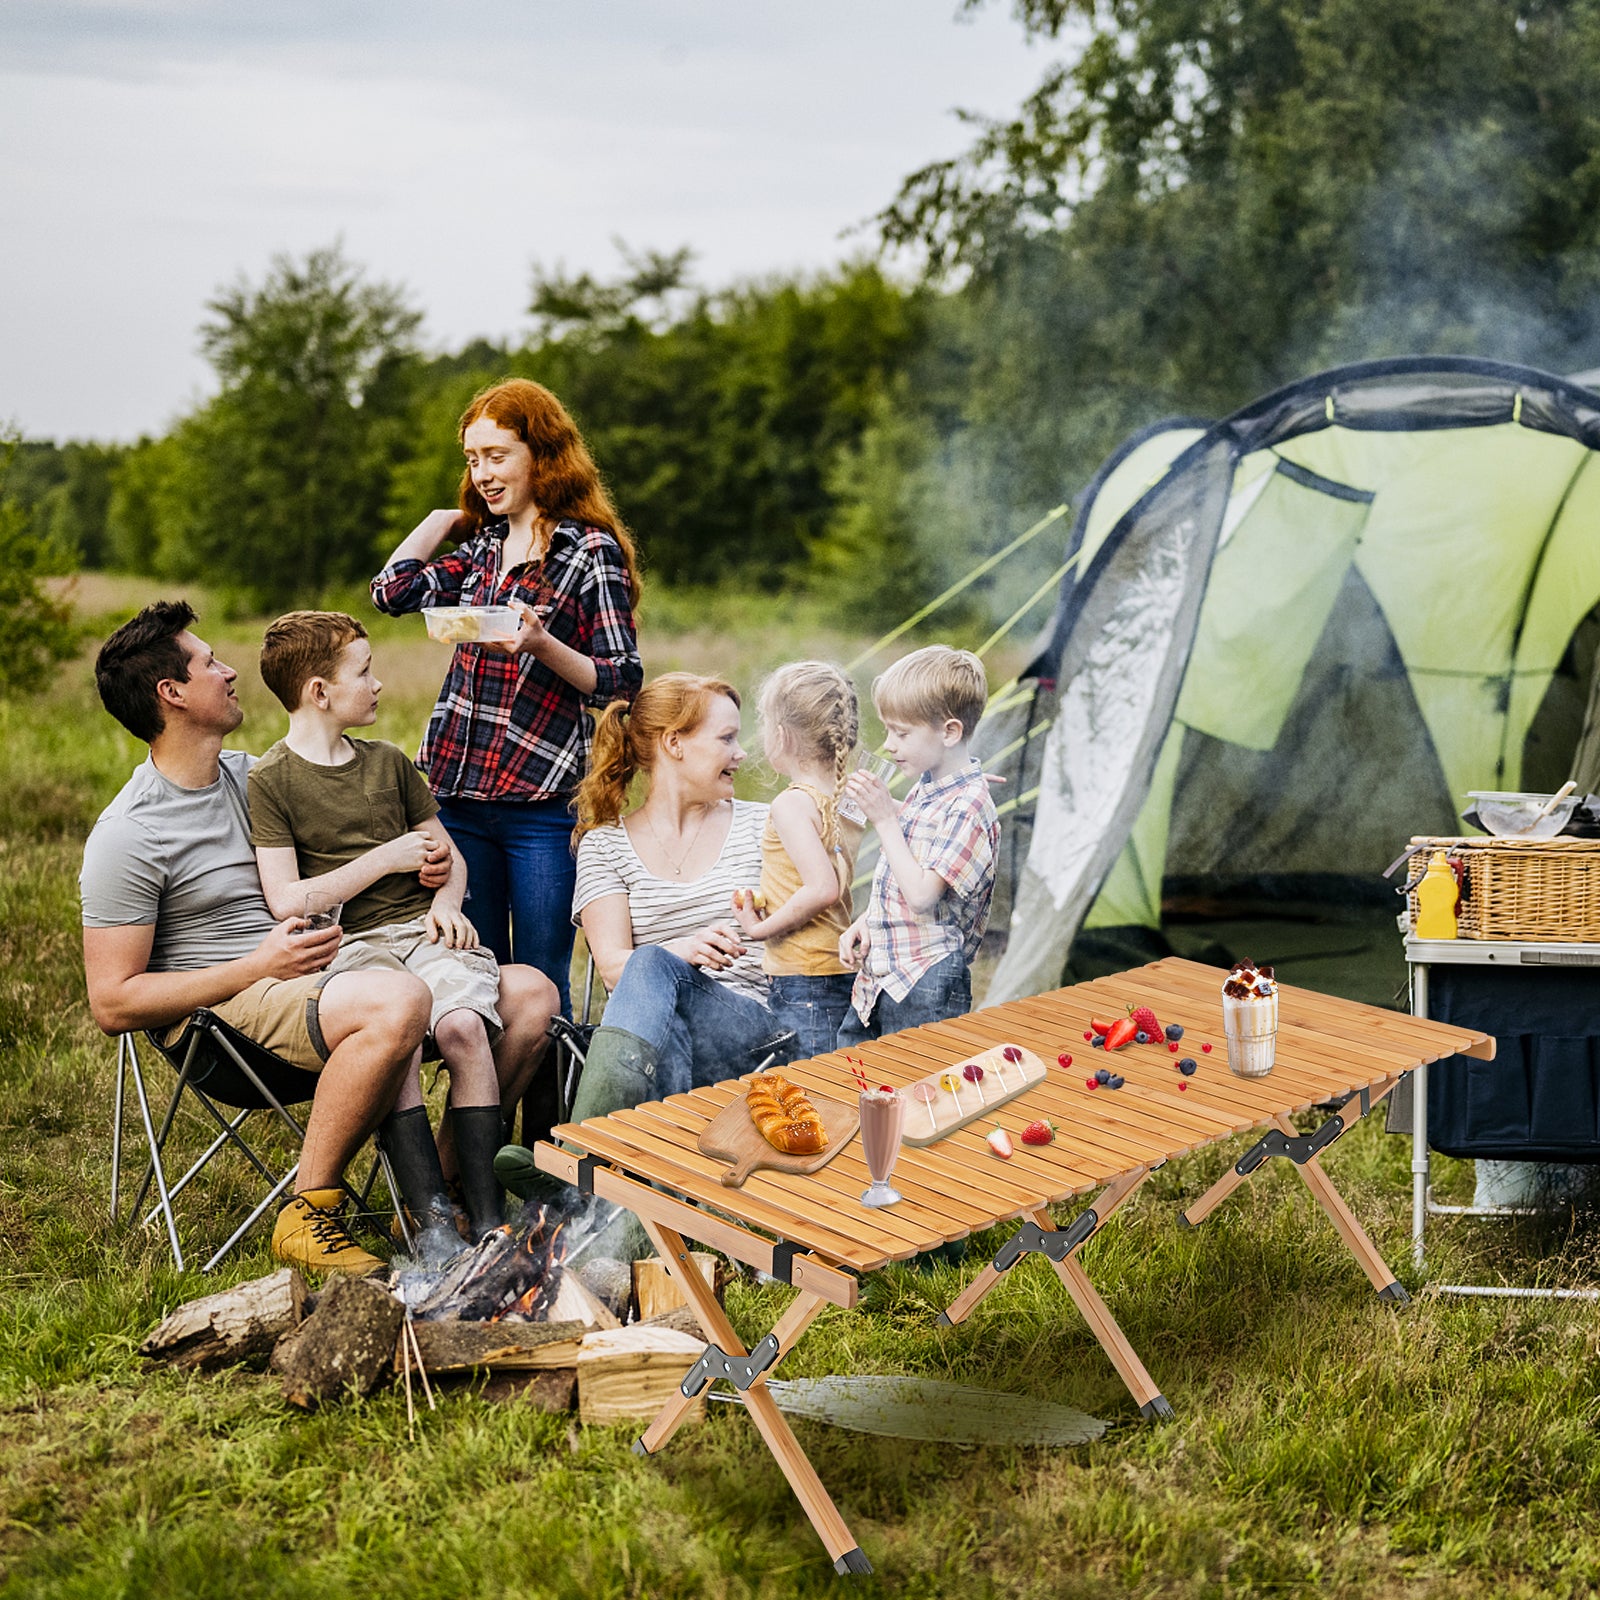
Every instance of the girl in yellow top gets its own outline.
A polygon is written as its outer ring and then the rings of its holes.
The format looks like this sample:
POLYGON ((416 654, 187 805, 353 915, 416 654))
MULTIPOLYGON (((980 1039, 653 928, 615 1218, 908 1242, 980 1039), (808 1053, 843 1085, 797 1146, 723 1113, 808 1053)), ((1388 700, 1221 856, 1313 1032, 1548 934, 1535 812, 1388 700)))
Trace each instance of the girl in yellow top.
POLYGON ((851 884, 862 827, 837 814, 859 728, 857 692, 846 674, 827 663, 806 660, 780 667, 765 683, 759 705, 767 763, 790 784, 773 802, 761 842, 760 891, 735 890, 733 911, 746 938, 764 943, 764 969, 769 979, 769 1006, 784 1028, 796 1031, 800 1058, 830 1052, 849 1007, 854 975, 839 959, 839 940, 851 922, 851 884))

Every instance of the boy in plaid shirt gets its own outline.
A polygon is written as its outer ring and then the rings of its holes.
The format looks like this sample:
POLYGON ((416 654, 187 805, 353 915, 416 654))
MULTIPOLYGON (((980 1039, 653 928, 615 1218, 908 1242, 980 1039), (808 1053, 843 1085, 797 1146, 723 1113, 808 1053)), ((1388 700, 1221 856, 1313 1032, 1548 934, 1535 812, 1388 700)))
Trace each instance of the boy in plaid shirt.
POLYGON ((975 654, 932 645, 900 659, 873 683, 873 699, 885 729, 885 751, 899 769, 919 777, 898 807, 882 779, 862 771, 852 775, 847 790, 879 833, 881 852, 867 910, 840 939, 840 958, 857 972, 851 1004, 836 1041, 841 1049, 910 1027, 960 1015, 971 1009, 970 965, 986 925, 995 876, 999 825, 987 780, 968 747, 987 700, 986 674, 975 654))

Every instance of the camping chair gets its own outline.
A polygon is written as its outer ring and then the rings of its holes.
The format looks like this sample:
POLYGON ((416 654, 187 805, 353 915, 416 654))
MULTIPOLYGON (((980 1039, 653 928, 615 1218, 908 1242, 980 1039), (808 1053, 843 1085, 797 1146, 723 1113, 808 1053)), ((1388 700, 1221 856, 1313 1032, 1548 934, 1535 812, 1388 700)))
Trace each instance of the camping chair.
MULTIPOLYGON (((122 1137, 127 1082, 132 1079, 149 1155, 143 1179, 127 1214, 130 1220, 140 1211, 153 1183, 158 1200, 143 1220, 145 1227, 162 1216, 177 1268, 186 1270, 172 1203, 226 1147, 236 1147, 268 1187, 264 1197, 200 1270, 210 1273, 290 1187, 298 1170, 298 1159, 280 1174, 245 1139, 240 1129, 257 1113, 267 1112, 299 1145, 305 1129, 288 1108, 312 1100, 319 1077, 278 1057, 206 1009, 197 1010, 175 1038, 166 1043, 147 1030, 144 1042, 171 1066, 178 1077, 159 1129, 154 1126, 145 1076, 134 1033, 119 1035, 112 1148, 111 1218, 119 1222, 122 1137), (209 1145, 175 1183, 168 1183, 164 1156, 185 1095, 198 1104, 219 1130, 209 1145)), ((361 1190, 343 1184, 361 1215, 370 1215, 369 1197, 381 1169, 404 1234, 406 1225, 395 1180, 382 1148, 361 1190)))
MULTIPOLYGON (((537 1140, 549 1140, 553 1126, 568 1121, 597 1021, 592 1020, 596 973, 592 954, 586 960, 581 1003, 575 1005, 576 1020, 557 1015, 549 1025, 553 1071, 538 1073, 522 1099, 522 1142, 531 1149, 537 1140)), ((762 1071, 781 1061, 790 1061, 798 1035, 787 1029, 760 1042, 749 1052, 756 1062, 751 1070, 762 1071)))

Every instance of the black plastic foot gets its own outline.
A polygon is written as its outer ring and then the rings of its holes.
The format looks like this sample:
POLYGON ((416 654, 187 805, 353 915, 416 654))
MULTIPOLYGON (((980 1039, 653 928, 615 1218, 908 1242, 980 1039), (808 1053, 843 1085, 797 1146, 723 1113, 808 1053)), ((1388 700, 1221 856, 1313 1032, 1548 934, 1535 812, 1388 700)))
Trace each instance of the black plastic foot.
POLYGON ((642 1437, 635 1440, 632 1446, 633 1453, 640 1456, 647 1456, 651 1454, 642 1437))
POLYGON ((934 1324, 937 1327, 944 1327, 953 1326, 954 1324, 947 1311, 941 1311, 934 1324))
POLYGON ((1378 1297, 1398 1305, 1405 1305, 1410 1303, 1411 1297, 1399 1282, 1392 1282, 1383 1289, 1378 1291, 1378 1297))
POLYGON ((845 1553, 834 1561, 835 1571, 841 1575, 854 1574, 871 1574, 874 1570, 869 1560, 861 1549, 857 1547, 845 1553))
POLYGON ((1146 1420, 1173 1420, 1175 1414, 1173 1409, 1163 1396, 1158 1395, 1154 1399, 1140 1406, 1141 1416, 1146 1420))
POLYGON ((1185 1212, 1178 1213, 1178 1224, 1181 1229, 1191 1229, 1195 1226, 1190 1220, 1185 1212))

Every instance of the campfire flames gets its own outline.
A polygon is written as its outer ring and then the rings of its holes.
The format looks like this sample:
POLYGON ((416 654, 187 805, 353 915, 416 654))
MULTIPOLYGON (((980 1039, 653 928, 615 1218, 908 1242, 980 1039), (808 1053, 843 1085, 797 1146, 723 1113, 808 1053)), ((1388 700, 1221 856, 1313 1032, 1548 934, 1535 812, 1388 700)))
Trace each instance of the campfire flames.
POLYGON ((486 1322, 543 1320, 556 1294, 565 1255, 564 1222, 554 1220, 547 1208, 529 1204, 516 1224, 506 1225, 486 1235, 475 1248, 465 1248, 438 1273, 412 1267, 397 1270, 391 1284, 410 1307, 414 1317, 421 1320, 455 1319, 486 1322))

